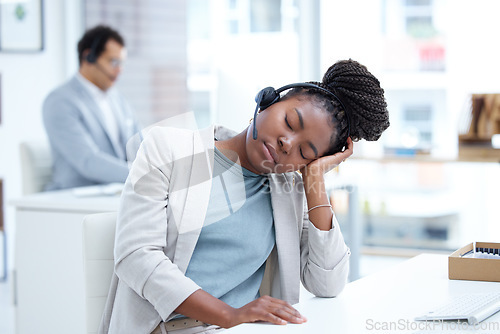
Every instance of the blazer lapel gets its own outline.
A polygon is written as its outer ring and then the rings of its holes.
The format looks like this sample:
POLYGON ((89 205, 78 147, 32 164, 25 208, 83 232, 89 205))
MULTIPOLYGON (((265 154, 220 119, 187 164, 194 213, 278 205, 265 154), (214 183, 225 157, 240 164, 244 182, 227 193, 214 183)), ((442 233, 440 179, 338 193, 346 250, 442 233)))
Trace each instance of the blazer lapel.
POLYGON ((81 97, 82 103, 88 107, 84 110, 90 111, 91 116, 97 120, 103 130, 107 134, 101 109, 99 107, 88 91, 86 87, 80 82, 78 78, 74 77, 73 81, 76 89, 79 93, 81 97))
MULTIPOLYGON (((74 77, 74 85, 76 89, 79 93, 81 97, 82 103, 87 107, 83 110, 90 111, 87 113, 87 117, 93 117, 99 125, 101 129, 105 135, 108 141, 110 146, 117 155, 119 157, 124 157, 124 155, 117 152, 112 142, 107 129, 105 125, 103 116, 102 111, 86 88, 82 84, 77 77, 74 77)), ((113 108, 116 106, 114 105, 111 107, 113 108)))
POLYGON ((118 156, 122 158, 126 158, 126 147, 127 141, 133 134, 131 129, 133 125, 133 121, 128 117, 118 102, 116 92, 110 92, 110 99, 111 109, 116 121, 118 125, 119 137, 119 141, 120 147, 114 147, 117 152, 118 156))
POLYGON ((214 160, 214 131, 212 126, 208 129, 193 132, 193 150, 191 156, 191 169, 186 172, 190 173, 189 182, 186 194, 185 206, 183 211, 178 230, 179 231, 174 258, 174 262, 184 274, 185 273, 196 245, 199 236, 204 223, 205 218, 210 196, 212 181, 212 175, 214 160))
POLYGON ((298 295, 294 296, 300 291, 299 279, 286 279, 290 277, 300 277, 300 247, 299 234, 297 220, 302 218, 295 216, 297 211, 294 207, 294 202, 290 197, 290 192, 285 190, 283 181, 288 182, 285 175, 279 174, 271 174, 269 178, 271 190, 271 201, 273 210, 279 270, 280 275, 281 295, 282 299, 287 300, 298 300, 298 295), (283 179, 280 182, 279 178, 283 179))

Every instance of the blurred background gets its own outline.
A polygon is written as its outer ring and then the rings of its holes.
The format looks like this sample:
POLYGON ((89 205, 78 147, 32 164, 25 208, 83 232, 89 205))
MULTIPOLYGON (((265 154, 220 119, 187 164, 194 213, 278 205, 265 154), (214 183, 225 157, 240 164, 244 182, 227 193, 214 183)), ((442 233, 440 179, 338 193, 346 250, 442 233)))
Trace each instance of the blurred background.
MULTIPOLYGON (((356 144, 354 156, 328 175, 329 192, 348 244, 353 250, 355 264, 351 279, 356 279, 380 267, 384 260, 398 259, 422 252, 450 252, 472 241, 497 241, 500 237, 500 170, 498 149, 487 153, 460 155, 459 135, 469 130, 472 94, 500 93, 500 46, 498 42, 500 1, 491 0, 231 0, 46 0, 41 2, 43 10, 43 49, 33 52, 0 52, 1 99, 0 148, 0 176, 3 180, 3 203, 22 194, 18 147, 20 141, 46 139, 41 119, 41 104, 48 92, 71 77, 78 69, 76 43, 86 29, 102 22, 118 29, 125 38, 129 56, 117 86, 132 105, 143 126, 184 112, 193 112, 200 128, 215 122, 240 131, 246 127, 253 112, 255 93, 267 86, 279 87, 292 82, 318 81, 329 66, 338 60, 351 58, 365 65, 379 79, 386 93, 391 126, 377 143, 360 142, 356 144), (364 261, 376 257, 380 262, 364 261)), ((12 246, 15 230, 13 211, 5 204, 4 211, 7 244, 12 246)), ((1 9, 23 1, 0 1, 1 9)))

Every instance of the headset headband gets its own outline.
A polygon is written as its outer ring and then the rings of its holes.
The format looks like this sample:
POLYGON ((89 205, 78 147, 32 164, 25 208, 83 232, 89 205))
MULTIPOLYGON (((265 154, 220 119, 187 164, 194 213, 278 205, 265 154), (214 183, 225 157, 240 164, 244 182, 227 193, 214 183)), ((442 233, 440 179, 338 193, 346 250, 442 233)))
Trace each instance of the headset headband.
POLYGON ((86 57, 87 62, 92 63, 96 63, 97 61, 98 56, 97 55, 97 48, 99 44, 104 38, 104 36, 102 32, 96 36, 91 45, 90 50, 86 57))

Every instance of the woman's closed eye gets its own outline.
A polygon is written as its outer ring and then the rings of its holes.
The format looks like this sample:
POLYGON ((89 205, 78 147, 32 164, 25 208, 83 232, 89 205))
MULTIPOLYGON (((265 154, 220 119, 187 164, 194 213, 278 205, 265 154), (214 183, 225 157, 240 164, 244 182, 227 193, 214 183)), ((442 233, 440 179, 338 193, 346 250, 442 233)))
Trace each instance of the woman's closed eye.
POLYGON ((300 153, 301 157, 305 160, 311 160, 309 159, 304 156, 301 148, 299 148, 300 153))
POLYGON ((293 131, 293 129, 290 124, 288 120, 287 116, 285 116, 285 122, 288 128, 293 131))
MULTIPOLYGON (((287 126, 290 130, 294 131, 291 125, 288 120, 288 118, 289 117, 285 116, 285 122, 287 126)), ((310 159, 304 156, 302 149, 303 148, 299 148, 299 152, 302 159, 307 160, 313 160, 311 159, 310 159)))

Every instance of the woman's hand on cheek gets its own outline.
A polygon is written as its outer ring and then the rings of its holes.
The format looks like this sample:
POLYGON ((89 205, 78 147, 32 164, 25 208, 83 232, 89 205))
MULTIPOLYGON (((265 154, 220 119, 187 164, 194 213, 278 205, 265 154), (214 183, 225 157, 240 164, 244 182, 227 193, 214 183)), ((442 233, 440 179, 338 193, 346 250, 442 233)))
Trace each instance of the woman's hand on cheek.
POLYGON ((343 161, 349 157, 353 154, 353 142, 350 137, 347 140, 347 146, 346 150, 337 153, 333 155, 324 156, 311 162, 300 170, 300 171, 304 176, 308 175, 321 176, 337 166, 343 161))

